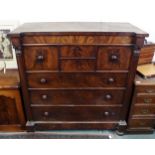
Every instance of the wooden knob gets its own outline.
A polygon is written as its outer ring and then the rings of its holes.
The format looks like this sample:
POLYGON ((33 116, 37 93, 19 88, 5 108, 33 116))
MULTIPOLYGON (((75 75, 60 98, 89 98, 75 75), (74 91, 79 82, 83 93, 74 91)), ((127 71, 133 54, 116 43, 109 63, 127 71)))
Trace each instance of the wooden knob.
POLYGON ((46 83, 48 81, 44 78, 41 78, 40 81, 42 83, 46 83))
POLYGON ((116 61, 118 60, 118 56, 116 55, 111 55, 111 60, 116 61))
POLYGON ((114 78, 110 77, 108 80, 109 83, 113 83, 115 81, 114 78))
POLYGON ((109 94, 108 94, 104 97, 108 100, 111 100, 112 98, 113 97, 109 94))
POLYGON ((42 55, 38 55, 37 58, 38 61, 43 61, 44 60, 44 56, 42 55))
POLYGON ((44 112, 44 116, 48 116, 49 114, 49 112, 44 112))
POLYGON ((109 116, 110 113, 107 111, 105 112, 104 113, 105 116, 109 116))
POLYGON ((45 94, 43 94, 42 97, 43 100, 46 100, 47 99, 47 95, 45 94))

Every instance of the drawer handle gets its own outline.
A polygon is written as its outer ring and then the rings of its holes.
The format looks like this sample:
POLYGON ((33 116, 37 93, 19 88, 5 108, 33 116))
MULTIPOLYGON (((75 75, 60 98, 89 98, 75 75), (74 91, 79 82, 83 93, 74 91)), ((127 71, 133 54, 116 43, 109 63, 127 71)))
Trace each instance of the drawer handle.
POLYGON ((44 112, 44 116, 49 116, 49 112, 44 112))
POLYGON ((44 60, 44 56, 42 55, 38 55, 37 57, 37 61, 42 62, 44 60))
POLYGON ((152 89, 146 89, 145 92, 148 93, 154 93, 155 91, 152 89))
POLYGON ((105 112, 104 113, 105 116, 109 116, 111 114, 107 111, 105 112))
POLYGON ((108 79, 109 84, 110 83, 114 83, 115 79, 111 77, 111 78, 108 79))
POLYGON ((147 109, 145 109, 141 111, 143 115, 144 114, 148 114, 149 112, 149 110, 147 109))
POLYGON ((151 103, 152 101, 152 99, 144 99, 144 103, 151 103))
POLYGON ((119 56, 115 54, 111 54, 113 55, 110 55, 110 61, 114 62, 118 62, 119 56))
POLYGON ((45 94, 43 94, 42 97, 43 100, 46 100, 48 96, 45 94))
POLYGON ((105 97, 106 100, 111 100, 112 99, 112 95, 111 94, 107 94, 105 97))
POLYGON ((43 83, 47 83, 47 80, 45 78, 41 78, 40 81, 40 83, 45 84, 43 83))

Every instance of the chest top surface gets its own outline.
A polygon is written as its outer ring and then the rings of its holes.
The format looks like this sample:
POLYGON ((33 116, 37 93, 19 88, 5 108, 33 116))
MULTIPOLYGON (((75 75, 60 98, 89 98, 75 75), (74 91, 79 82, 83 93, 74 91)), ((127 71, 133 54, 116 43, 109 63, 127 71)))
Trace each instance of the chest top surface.
POLYGON ((20 26, 9 34, 12 35, 18 35, 22 33, 29 33, 33 34, 42 33, 52 33, 50 34, 67 33, 94 33, 114 35, 133 35, 148 36, 148 34, 140 29, 128 23, 123 23, 105 22, 43 22, 41 23, 26 23, 20 26))

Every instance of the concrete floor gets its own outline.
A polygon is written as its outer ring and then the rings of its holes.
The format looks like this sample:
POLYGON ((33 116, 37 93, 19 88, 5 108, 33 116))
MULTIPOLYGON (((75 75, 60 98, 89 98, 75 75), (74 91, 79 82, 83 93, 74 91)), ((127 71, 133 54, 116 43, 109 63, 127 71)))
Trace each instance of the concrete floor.
POLYGON ((106 131, 60 131, 42 132, 33 132, 35 133, 19 132, 14 133, 6 132, 0 132, 0 139, 71 139, 69 138, 76 139, 155 139, 155 133, 151 134, 126 134, 122 136, 118 136, 114 131, 109 131, 104 130, 106 131))

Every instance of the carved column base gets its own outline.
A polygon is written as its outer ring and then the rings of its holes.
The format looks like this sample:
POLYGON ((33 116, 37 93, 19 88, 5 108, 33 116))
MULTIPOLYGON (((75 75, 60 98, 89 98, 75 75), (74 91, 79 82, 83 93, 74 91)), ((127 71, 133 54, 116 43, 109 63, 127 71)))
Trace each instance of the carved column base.
POLYGON ((126 121, 121 121, 123 120, 119 121, 118 126, 116 132, 116 134, 120 136, 124 135, 124 133, 125 133, 127 128, 127 124, 126 121))
POLYGON ((35 130, 35 123, 31 121, 27 121, 26 126, 27 133, 28 132, 34 132, 35 130))

